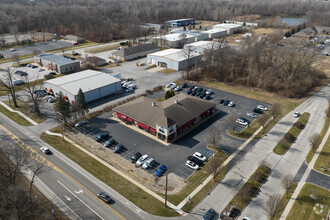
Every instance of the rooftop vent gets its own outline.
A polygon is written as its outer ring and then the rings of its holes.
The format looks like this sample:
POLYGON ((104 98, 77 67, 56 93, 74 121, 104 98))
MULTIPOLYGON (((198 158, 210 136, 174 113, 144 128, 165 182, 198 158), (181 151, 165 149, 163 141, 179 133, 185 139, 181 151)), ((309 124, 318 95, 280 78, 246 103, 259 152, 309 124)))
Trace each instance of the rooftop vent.
POLYGON ((174 103, 177 104, 178 104, 178 99, 175 99, 174 103))
POLYGON ((156 103, 154 102, 152 102, 152 106, 156 106, 156 103))

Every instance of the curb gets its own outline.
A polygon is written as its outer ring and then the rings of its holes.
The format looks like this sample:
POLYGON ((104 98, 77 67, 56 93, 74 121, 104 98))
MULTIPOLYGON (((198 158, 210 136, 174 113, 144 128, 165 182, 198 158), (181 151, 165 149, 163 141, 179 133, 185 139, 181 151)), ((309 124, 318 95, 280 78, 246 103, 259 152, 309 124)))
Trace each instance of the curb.
POLYGON ((20 111, 13 110, 13 109, 1 101, 0 100, 0 104, 4 107, 11 112, 17 113, 18 114, 28 121, 32 124, 34 125, 38 125, 38 123, 33 120, 32 119, 28 117, 20 111))

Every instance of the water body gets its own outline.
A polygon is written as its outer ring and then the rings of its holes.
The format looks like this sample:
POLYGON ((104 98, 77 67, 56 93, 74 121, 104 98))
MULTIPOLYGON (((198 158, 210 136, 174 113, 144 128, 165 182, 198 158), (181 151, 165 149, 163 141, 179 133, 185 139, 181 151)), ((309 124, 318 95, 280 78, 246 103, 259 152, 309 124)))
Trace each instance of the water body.
POLYGON ((282 22, 282 23, 286 23, 291 26, 294 26, 305 23, 306 21, 307 23, 307 19, 304 17, 277 17, 276 20, 278 20, 282 22))

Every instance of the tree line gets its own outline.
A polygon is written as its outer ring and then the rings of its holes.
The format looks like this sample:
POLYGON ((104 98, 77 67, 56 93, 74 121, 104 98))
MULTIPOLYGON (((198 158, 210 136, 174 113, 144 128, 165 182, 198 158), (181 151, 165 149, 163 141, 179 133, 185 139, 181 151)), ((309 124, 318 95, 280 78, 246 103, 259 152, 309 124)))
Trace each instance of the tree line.
POLYGON ((239 1, 193 0, 97 0, 90 1, 88 0, 71 0, 67 1, 61 0, 28 1, 22 0, 0 0, 0 34, 20 32, 38 31, 42 31, 60 34, 60 35, 73 34, 84 37, 91 41, 102 42, 120 39, 127 37, 133 34, 145 35, 138 25, 146 22, 157 23, 162 23, 167 20, 191 17, 202 20, 222 21, 237 16, 252 14, 259 14, 262 16, 275 16, 279 15, 296 16, 307 15, 307 19, 310 21, 308 25, 317 25, 330 26, 330 5, 326 2, 304 1, 297 0, 291 1, 278 0, 274 1, 254 0, 239 1))

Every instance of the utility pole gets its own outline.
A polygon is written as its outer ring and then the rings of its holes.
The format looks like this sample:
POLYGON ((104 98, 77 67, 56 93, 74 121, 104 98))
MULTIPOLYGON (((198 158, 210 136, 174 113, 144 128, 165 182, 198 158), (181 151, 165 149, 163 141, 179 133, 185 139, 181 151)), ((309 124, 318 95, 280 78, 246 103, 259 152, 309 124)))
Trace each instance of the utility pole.
POLYGON ((168 182, 168 175, 166 172, 166 176, 164 177, 166 177, 165 190, 165 207, 167 207, 167 190, 168 186, 167 188, 168 182))

